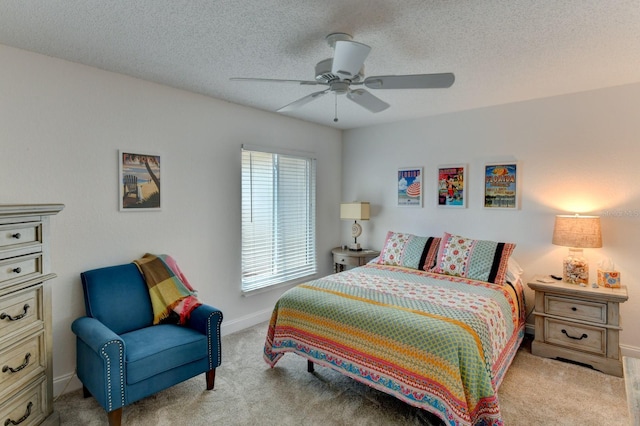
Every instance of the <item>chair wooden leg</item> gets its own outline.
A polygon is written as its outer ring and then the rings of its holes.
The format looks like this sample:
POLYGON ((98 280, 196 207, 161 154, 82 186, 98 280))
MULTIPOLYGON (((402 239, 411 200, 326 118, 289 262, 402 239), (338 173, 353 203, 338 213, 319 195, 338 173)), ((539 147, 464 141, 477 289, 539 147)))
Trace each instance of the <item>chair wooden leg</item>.
POLYGON ((82 389, 83 391, 83 396, 84 398, 88 398, 88 397, 92 396, 88 389, 83 385, 82 389))
POLYGON ((313 373, 314 371, 314 364, 311 360, 307 360, 307 370, 309 373, 313 373))
POLYGON ((121 426, 122 410, 124 409, 121 407, 117 409, 107 413, 109 426, 121 426))
POLYGON ((214 369, 207 371, 206 374, 207 390, 211 390, 214 388, 215 376, 215 367, 214 369))

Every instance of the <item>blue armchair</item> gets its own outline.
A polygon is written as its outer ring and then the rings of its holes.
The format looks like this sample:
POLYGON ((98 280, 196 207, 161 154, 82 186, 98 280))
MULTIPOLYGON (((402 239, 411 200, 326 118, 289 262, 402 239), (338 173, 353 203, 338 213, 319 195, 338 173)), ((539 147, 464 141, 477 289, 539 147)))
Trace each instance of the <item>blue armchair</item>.
POLYGON ((220 327, 222 320, 222 311, 203 304, 193 311, 186 325, 161 324, 152 326, 153 313, 147 285, 135 264, 126 264, 87 271, 81 274, 87 316, 76 319, 71 326, 77 338, 77 375, 82 383, 85 397, 93 395, 107 413, 110 425, 120 425, 123 407, 199 374, 206 373, 206 384, 208 391, 214 388, 215 370, 221 363, 220 327))

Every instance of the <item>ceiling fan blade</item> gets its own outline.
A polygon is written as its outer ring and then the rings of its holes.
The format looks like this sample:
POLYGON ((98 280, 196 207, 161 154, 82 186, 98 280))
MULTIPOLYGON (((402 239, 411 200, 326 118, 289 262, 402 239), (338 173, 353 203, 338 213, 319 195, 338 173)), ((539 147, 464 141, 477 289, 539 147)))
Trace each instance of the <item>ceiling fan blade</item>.
POLYGON ((350 41, 341 40, 335 42, 335 50, 332 65, 332 74, 336 75, 343 79, 351 80, 357 75, 362 68, 365 60, 371 49, 371 47, 361 43, 350 41))
POLYGON ((258 82, 281 83, 289 83, 303 85, 314 85, 323 84, 316 81, 298 80, 277 79, 259 78, 244 78, 236 77, 234 78, 230 78, 231 81, 241 81, 258 82))
POLYGON ((277 112, 286 112, 291 111, 300 107, 324 95, 329 92, 329 88, 325 90, 316 92, 310 94, 291 103, 277 110, 277 112))
POLYGON ((352 90, 347 94, 347 98, 374 113, 380 112, 390 107, 390 105, 363 89, 358 89, 356 90, 352 90))
POLYGON ((364 84, 367 87, 373 89, 412 89, 435 88, 448 88, 454 83, 455 77, 453 73, 439 73, 435 74, 398 75, 384 76, 371 76, 365 79, 364 84))

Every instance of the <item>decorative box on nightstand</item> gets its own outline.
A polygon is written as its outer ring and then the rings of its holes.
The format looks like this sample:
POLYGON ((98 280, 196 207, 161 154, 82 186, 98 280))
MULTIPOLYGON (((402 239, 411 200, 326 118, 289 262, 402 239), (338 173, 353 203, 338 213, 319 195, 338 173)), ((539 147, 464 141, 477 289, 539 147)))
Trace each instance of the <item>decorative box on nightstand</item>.
POLYGON ((353 266, 355 267, 364 265, 371 260, 378 256, 381 253, 378 251, 365 249, 357 251, 337 247, 332 250, 334 265, 334 272, 343 272, 346 266, 353 266))
POLYGON ((550 280, 545 276, 536 276, 527 285, 535 291, 535 338, 532 344, 532 354, 550 358, 560 358, 589 365, 605 373, 623 377, 622 361, 619 348, 619 335, 620 327, 619 305, 628 299, 626 287, 616 288, 593 287, 589 285, 585 287, 564 282, 542 282, 550 280))

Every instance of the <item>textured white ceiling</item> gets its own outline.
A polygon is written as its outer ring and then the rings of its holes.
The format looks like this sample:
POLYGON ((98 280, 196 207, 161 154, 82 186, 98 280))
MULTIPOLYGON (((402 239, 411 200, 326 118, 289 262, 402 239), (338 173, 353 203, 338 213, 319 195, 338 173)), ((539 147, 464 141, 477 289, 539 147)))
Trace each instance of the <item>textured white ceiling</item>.
POLYGON ((370 91, 392 106, 376 115, 342 97, 338 97, 338 123, 333 123, 335 96, 325 96, 286 115, 344 129, 575 92, 640 82, 640 0, 319 0, 216 0, 0 0, 0 43, 200 93, 239 104, 273 111, 322 87, 228 81, 232 77, 253 77, 313 80, 315 63, 333 55, 324 37, 331 32, 349 32, 355 39, 373 48, 366 62, 366 75, 407 74, 453 72, 457 78, 450 89, 370 91))

